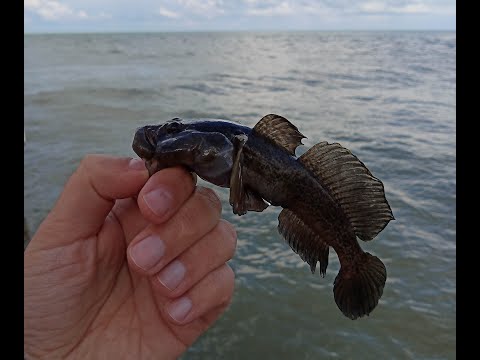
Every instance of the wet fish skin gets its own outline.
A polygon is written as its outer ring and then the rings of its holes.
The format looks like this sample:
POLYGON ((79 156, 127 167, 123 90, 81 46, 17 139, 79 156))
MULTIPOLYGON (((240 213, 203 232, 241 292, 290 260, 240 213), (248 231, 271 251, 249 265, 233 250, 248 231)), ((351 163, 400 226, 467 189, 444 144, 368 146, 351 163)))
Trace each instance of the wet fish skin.
POLYGON ((137 130, 132 147, 137 154, 144 159, 150 174, 169 166, 183 165, 205 180, 223 187, 230 187, 230 200, 234 213, 242 215, 249 211, 263 211, 269 204, 284 207, 279 216, 279 231, 295 252, 315 270, 316 264, 320 261, 320 273, 324 276, 328 263, 328 250, 331 245, 338 255, 341 267, 334 283, 334 295, 336 303, 345 316, 354 319, 369 314, 376 306, 382 294, 386 278, 386 268, 378 258, 362 250, 356 236, 366 241, 372 239, 394 218, 384 194, 383 185, 351 152, 337 144, 319 143, 299 158, 295 158, 295 149, 304 137, 292 123, 280 116, 271 113, 260 120, 253 129, 229 121, 206 119, 188 121, 176 118, 160 125, 148 125, 137 130))
POLYGON ((233 152, 233 137, 240 135, 250 135, 251 128, 224 120, 209 119, 189 120, 175 118, 160 125, 148 125, 137 129, 133 140, 132 147, 136 154, 146 161, 146 165, 150 175, 164 168, 173 166, 182 165, 195 172, 205 180, 222 187, 229 187, 229 181, 233 152), (224 179, 212 179, 211 172, 224 173, 224 179), (215 164, 217 168, 210 166, 219 156, 225 160, 225 164, 215 164))

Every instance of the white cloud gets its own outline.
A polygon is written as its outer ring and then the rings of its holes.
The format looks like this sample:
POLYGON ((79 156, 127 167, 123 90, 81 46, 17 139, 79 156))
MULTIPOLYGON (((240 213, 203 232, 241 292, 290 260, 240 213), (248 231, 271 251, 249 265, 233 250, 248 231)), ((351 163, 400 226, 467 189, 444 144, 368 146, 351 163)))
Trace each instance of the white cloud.
POLYGON ((81 10, 77 12, 77 16, 80 18, 87 18, 88 16, 86 12, 82 10, 81 10))
POLYGON ((254 6, 248 6, 246 12, 247 15, 258 16, 280 16, 311 15, 320 15, 327 16, 332 13, 332 10, 320 2, 309 0, 311 1, 296 2, 281 0, 283 1, 275 0, 243 0, 248 4, 254 6))
POLYGON ((455 25, 456 4, 454 0, 227 0, 145 0, 141 1, 123 0, 24 0, 24 14, 27 31, 42 29, 126 29, 130 30, 151 28, 156 29, 241 29, 328 28, 395 28, 450 28, 455 25), (174 21, 161 21, 169 19, 174 21))
POLYGON ((174 19, 180 17, 180 14, 176 12, 169 10, 163 7, 160 7, 158 10, 158 14, 165 17, 174 19))
POLYGON ((423 14, 455 14, 455 2, 452 0, 340 0, 336 1, 328 0, 304 0, 300 1, 282 0, 242 0, 246 8, 246 15, 262 16, 297 15, 317 15, 321 14, 328 16, 334 13, 341 15, 357 13, 371 14, 400 15, 404 14, 408 15, 423 14))
POLYGON ((390 4, 388 1, 384 2, 376 1, 368 1, 359 5, 360 12, 370 13, 401 14, 430 14, 455 13, 455 9, 450 6, 439 2, 420 1, 416 1, 407 1, 401 5, 397 5, 394 3, 390 4))
POLYGON ((111 14, 103 12, 100 12, 98 16, 99 19, 111 19, 114 17, 111 14))
POLYGON ((360 5, 360 9, 364 12, 373 13, 377 13, 384 12, 386 9, 386 4, 383 2, 368 2, 360 5))
POLYGON ((284 1, 280 3, 272 6, 264 7, 256 7, 248 9, 247 12, 248 15, 259 16, 282 16, 294 14, 295 10, 289 2, 284 1))
POLYGON ((423 4, 409 4, 405 6, 398 9, 400 12, 405 13, 427 13, 433 11, 427 5, 423 4))
POLYGON ((46 20, 56 20, 68 18, 69 19, 85 19, 89 17, 85 11, 81 10, 75 10, 67 5, 63 4, 58 1, 52 0, 24 0, 24 7, 26 11, 32 12, 40 16, 46 20))
POLYGON ((223 0, 176 0, 176 2, 188 11, 205 17, 209 18, 220 15, 225 13, 225 10, 223 8, 223 0))
POLYGON ((278 0, 243 0, 243 2, 254 5, 257 4, 274 4, 278 2, 278 0))

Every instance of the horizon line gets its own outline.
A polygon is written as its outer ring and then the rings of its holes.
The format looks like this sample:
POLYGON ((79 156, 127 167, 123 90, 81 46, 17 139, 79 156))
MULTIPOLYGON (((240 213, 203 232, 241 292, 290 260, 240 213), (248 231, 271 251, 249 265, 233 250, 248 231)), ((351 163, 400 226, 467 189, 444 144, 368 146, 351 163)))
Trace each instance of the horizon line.
POLYGON ((24 35, 43 35, 66 34, 122 34, 135 33, 139 34, 158 33, 203 33, 226 32, 230 33, 243 32, 247 33, 250 32, 456 32, 456 29, 417 29, 413 28, 411 29, 286 29, 254 29, 250 30, 244 29, 233 30, 229 29, 220 29, 176 30, 98 30, 75 30, 33 31, 24 31, 24 35))

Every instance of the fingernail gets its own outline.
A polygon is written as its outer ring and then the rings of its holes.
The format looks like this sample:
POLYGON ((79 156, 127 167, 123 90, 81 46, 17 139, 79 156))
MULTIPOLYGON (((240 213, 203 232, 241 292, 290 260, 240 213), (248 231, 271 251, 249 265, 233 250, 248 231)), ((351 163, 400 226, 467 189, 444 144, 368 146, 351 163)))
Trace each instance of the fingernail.
POLYGON ((156 215, 160 217, 164 215, 173 205, 173 198, 169 192, 160 188, 158 188, 148 193, 143 197, 146 204, 150 209, 156 215))
POLYGON ((129 163, 129 168, 133 170, 146 170, 146 167, 144 161, 140 159, 136 158, 132 158, 129 163))
POLYGON ((190 311, 192 307, 192 303, 190 299, 187 297, 183 297, 179 299, 172 302, 166 306, 166 310, 171 317, 173 319, 178 322, 182 322, 186 317, 190 311))
POLYGON ((186 271, 185 267, 180 261, 176 260, 171 263, 157 275, 157 280, 171 291, 178 287, 185 275, 186 271))
POLYGON ((154 235, 150 235, 144 239, 139 242, 130 249, 130 255, 135 264, 141 268, 147 270, 151 268, 159 262, 165 251, 165 247, 164 243, 158 236, 154 235))

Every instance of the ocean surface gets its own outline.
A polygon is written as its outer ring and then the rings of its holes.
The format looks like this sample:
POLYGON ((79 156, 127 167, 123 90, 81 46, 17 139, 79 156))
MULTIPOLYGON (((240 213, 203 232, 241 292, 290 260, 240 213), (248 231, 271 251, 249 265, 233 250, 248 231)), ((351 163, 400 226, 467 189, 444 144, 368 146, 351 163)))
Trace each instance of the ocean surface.
POLYGON ((333 281, 340 267, 335 252, 331 251, 326 278, 311 274, 309 268, 278 235, 276 228, 279 208, 271 207, 262 213, 249 213, 242 217, 234 216, 228 203, 228 190, 209 185, 217 190, 224 203, 223 216, 238 229, 238 248, 230 263, 236 274, 236 288, 232 304, 222 318, 189 349, 182 359, 455 359, 456 338, 456 32, 246 32, 242 33, 193 33, 24 35, 24 121, 27 141, 24 152, 24 214, 33 233, 55 201, 68 177, 86 153, 103 153, 121 156, 134 156, 131 143, 135 129, 143 125, 162 122, 175 117, 193 118, 202 117, 228 119, 252 126, 265 114, 276 113, 285 116, 307 136, 297 155, 320 141, 339 142, 357 155, 384 184, 387 198, 396 217, 376 239, 360 246, 382 259, 387 268, 388 278, 380 303, 370 316, 353 321, 341 315, 333 299, 333 281))

